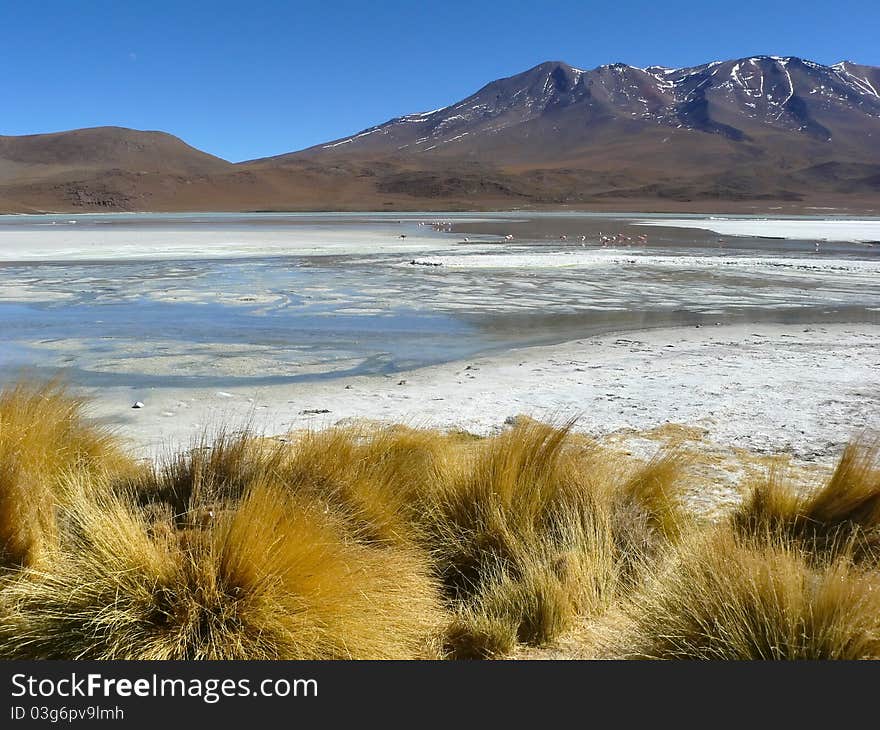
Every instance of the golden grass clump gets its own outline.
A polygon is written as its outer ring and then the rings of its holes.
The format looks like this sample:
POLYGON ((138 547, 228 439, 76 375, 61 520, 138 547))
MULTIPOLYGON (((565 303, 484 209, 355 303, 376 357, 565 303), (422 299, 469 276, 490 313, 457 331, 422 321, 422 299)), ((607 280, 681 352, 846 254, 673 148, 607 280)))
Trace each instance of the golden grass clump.
POLYGON ((400 548, 423 556, 444 588, 446 608, 453 616, 447 649, 455 656, 497 656, 514 641, 539 644, 552 640, 582 615, 600 612, 621 592, 637 584, 643 569, 677 533, 680 516, 672 494, 681 469, 675 459, 659 459, 634 471, 562 428, 523 419, 515 428, 488 439, 403 427, 350 426, 300 434, 278 443, 244 434, 220 438, 212 449, 206 442, 116 491, 134 491, 137 501, 149 512, 152 529, 191 530, 216 514, 220 504, 234 505, 251 484, 267 479, 282 493, 336 517, 356 543, 377 548, 400 548))
POLYGON ((358 543, 348 532, 346 524, 336 516, 269 483, 251 485, 237 504, 219 510, 209 526, 167 531, 154 531, 137 509, 117 495, 86 490, 69 506, 64 554, 51 569, 27 572, 3 591, 4 616, 0 622, 0 657, 11 658, 168 659, 399 659, 431 656, 443 618, 438 591, 422 556, 401 547, 371 547, 358 543))
POLYGON ((134 465, 123 453, 112 436, 105 431, 88 423, 83 411, 83 401, 71 396, 57 382, 43 385, 21 384, 4 388, 0 393, 0 569, 38 565, 52 551, 57 534, 55 515, 59 487, 62 480, 73 473, 91 478, 114 472, 133 471, 134 465))
POLYGON ((774 472, 719 524, 699 523, 685 517, 680 504, 687 464, 680 452, 664 452, 645 464, 560 427, 521 418, 507 430, 489 438, 397 426, 349 426, 267 440, 246 432, 225 433, 151 466, 136 466, 105 431, 88 423, 80 402, 55 385, 21 386, 0 390, 0 658, 178 659, 493 658, 556 642, 550 652, 579 636, 590 636, 604 656, 759 659, 880 658, 880 447, 857 442, 847 448, 830 480, 814 491, 798 490, 774 472))
POLYGON ((634 628, 623 640, 621 653, 656 659, 729 659, 740 660, 823 659, 880 659, 880 577, 873 571, 867 571, 842 558, 817 567, 809 554, 793 544, 743 540, 725 526, 688 542, 635 600, 631 609, 634 628))
POLYGON ((205 435, 192 447, 151 464, 138 472, 115 481, 112 486, 114 492, 125 497, 129 496, 154 520, 167 518, 176 529, 197 526, 211 518, 220 505, 229 505, 238 502, 253 484, 278 474, 284 458, 283 450, 266 440, 254 438, 247 430, 235 433, 221 432, 212 440, 205 435))
POLYGON ((379 543, 390 542, 421 543, 417 518, 423 501, 422 497, 447 479, 449 467, 466 443, 461 437, 436 431, 399 426, 385 427, 340 427, 304 434, 291 442, 283 474, 287 486, 298 493, 325 501, 352 523, 364 538, 379 543))
POLYGON ((418 495, 443 479, 441 465, 458 439, 438 432, 397 427, 347 427, 308 432, 283 440, 262 439, 246 431, 233 434, 221 433, 213 442, 204 437, 198 445, 116 485, 117 492, 133 492, 138 503, 153 515, 173 515, 177 528, 203 519, 221 503, 236 502, 252 483, 267 478, 277 482, 287 493, 315 501, 348 521, 360 541, 380 543, 412 543, 416 527, 412 517, 418 503, 418 495))
POLYGON ((614 568, 613 558, 602 562, 593 554, 572 552, 572 556, 560 556, 554 561, 544 554, 522 559, 512 572, 496 566, 495 573, 484 577, 481 588, 468 599, 458 602, 455 617, 447 633, 447 651, 455 658, 479 659, 498 658, 510 653, 518 643, 538 646, 548 643, 569 629, 577 617, 597 613, 610 600, 598 592, 608 588, 608 580, 590 573, 591 569, 602 571, 614 568))
POLYGON ((521 421, 514 428, 464 451, 451 466, 447 479, 421 494, 420 527, 456 617, 449 634, 447 647, 453 656, 470 657, 495 656, 507 652, 513 640, 537 645, 551 640, 570 627, 580 617, 599 614, 631 586, 668 536, 660 533, 675 522, 672 490, 679 473, 672 459, 659 459, 628 478, 616 464, 609 464, 594 448, 573 438, 569 426, 559 428, 531 421, 521 421))
POLYGON ((880 445, 855 442, 846 447, 833 474, 821 488, 811 491, 797 491, 777 473, 772 473, 767 481, 754 489, 730 518, 735 529, 741 536, 796 543, 817 560, 828 560, 844 554, 852 555, 858 561, 875 563, 880 556, 880 445))

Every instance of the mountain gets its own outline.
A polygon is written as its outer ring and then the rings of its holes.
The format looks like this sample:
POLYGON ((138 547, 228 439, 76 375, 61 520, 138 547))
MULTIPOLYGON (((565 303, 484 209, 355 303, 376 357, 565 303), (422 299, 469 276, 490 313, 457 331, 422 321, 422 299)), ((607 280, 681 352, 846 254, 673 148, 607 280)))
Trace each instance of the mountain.
POLYGON ((834 143, 834 149, 879 151, 867 136, 880 130, 880 69, 843 62, 830 67, 791 57, 763 56, 678 69, 655 66, 642 69, 619 63, 584 71, 560 62, 547 62, 518 75, 492 82, 462 101, 442 109, 406 116, 309 150, 313 154, 425 154, 490 158, 511 143, 520 145, 505 156, 505 163, 568 160, 610 138, 629 137, 657 126, 664 134, 676 129, 715 135, 754 146, 769 135, 820 151, 819 142, 834 143))
POLYGON ((380 160, 393 163, 401 170, 380 183, 386 190, 425 195, 432 190, 451 189, 472 164, 471 175, 487 177, 528 199, 561 203, 632 197, 678 200, 800 200, 817 193, 878 197, 880 167, 880 69, 846 62, 828 66, 792 57, 759 56, 678 69, 659 67, 638 68, 619 63, 584 71, 560 62, 547 62, 518 75, 490 83, 466 99, 442 109, 400 117, 345 138, 274 160, 308 159, 315 162, 380 160))
POLYGON ((293 153, 233 165, 198 151, 167 135, 113 128, 0 139, 0 208, 14 201, 21 207, 70 210, 104 206, 108 209, 391 209, 560 206, 683 210, 689 208, 804 208, 815 205, 873 211, 880 205, 880 68, 845 61, 829 66, 793 57, 757 56, 684 68, 634 67, 619 62, 584 71, 562 62, 545 62, 520 74, 491 82, 467 98, 441 109, 399 117, 352 135, 293 153))

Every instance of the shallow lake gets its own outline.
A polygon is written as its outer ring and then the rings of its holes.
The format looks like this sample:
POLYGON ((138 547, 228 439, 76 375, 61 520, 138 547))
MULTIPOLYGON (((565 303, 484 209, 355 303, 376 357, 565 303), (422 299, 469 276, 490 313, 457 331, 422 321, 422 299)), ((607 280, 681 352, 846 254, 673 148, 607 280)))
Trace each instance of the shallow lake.
MULTIPOLYGON (((606 331, 628 331, 661 326, 748 322, 880 322, 880 249, 868 243, 720 235, 709 230, 663 225, 663 216, 631 214, 363 214, 231 214, 173 215, 129 214, 0 217, 0 379, 59 374, 81 385, 224 385, 286 382, 367 373, 387 373, 523 345, 557 342, 606 331)), ((767 228, 779 236, 779 222, 767 228)))

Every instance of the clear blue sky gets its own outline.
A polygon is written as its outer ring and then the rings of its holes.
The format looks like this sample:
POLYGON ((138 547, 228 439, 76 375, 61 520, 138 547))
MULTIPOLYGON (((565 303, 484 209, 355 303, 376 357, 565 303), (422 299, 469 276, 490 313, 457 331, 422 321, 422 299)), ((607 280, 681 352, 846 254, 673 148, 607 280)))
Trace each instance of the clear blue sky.
POLYGON ((24 134, 100 125, 166 130, 205 150, 234 161, 286 152, 342 136, 399 115, 440 107, 464 97, 492 79, 517 73, 545 60, 562 60, 584 69, 618 60, 635 65, 688 66, 712 60, 758 54, 797 55, 828 64, 844 58, 880 66, 880 0, 795 1, 627 0, 546 2, 542 0, 401 2, 397 0, 270 2, 259 0, 168 1, 106 0, 0 0, 1 134, 24 134))

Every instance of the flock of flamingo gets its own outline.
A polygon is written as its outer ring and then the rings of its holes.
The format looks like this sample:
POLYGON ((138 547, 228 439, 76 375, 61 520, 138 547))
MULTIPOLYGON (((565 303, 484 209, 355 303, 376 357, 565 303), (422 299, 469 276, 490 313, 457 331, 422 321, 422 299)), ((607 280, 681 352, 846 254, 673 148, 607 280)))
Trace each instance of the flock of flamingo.
MULTIPOLYGON (((648 244, 648 236, 645 234, 635 236, 631 236, 621 233, 607 235, 599 231, 598 242, 603 248, 609 245, 623 245, 627 246, 648 244)), ((453 223, 449 221, 433 221, 431 222, 419 222, 418 226, 430 226, 435 230, 445 232, 451 232, 453 223)), ((588 237, 585 235, 579 235, 576 240, 583 246, 587 245, 588 237)), ((503 236, 503 240, 508 242, 514 240, 513 234, 507 234, 503 236)), ((564 234, 559 236, 559 241, 568 242, 568 236, 564 234)), ((463 242, 467 243, 471 240, 467 237, 463 237, 463 242)), ((406 238, 406 234, 401 234, 400 238, 406 238)))
MULTIPOLYGON (((600 231, 598 235, 598 242, 603 248, 611 245, 624 246, 641 245, 645 247, 648 243, 648 236, 644 234, 632 236, 621 233, 607 235, 600 231)), ((430 226, 435 230, 445 232, 452 232, 453 223, 449 221, 437 221, 427 222, 423 221, 418 223, 419 226, 430 226)), ((588 239, 586 235, 580 235, 576 239, 582 246, 586 246, 588 239)), ((514 237, 511 233, 502 237, 505 242, 513 241, 514 237)), ((569 240, 567 235, 563 234, 559 236, 559 240, 565 242, 569 240)), ((820 244, 817 240, 815 244, 815 252, 820 253, 820 244)), ((725 243, 724 238, 718 238, 717 242, 721 247, 725 243)), ((462 242, 466 243, 470 242, 469 237, 464 237, 462 242)), ((401 234, 398 238, 405 239, 407 234, 401 234)))

